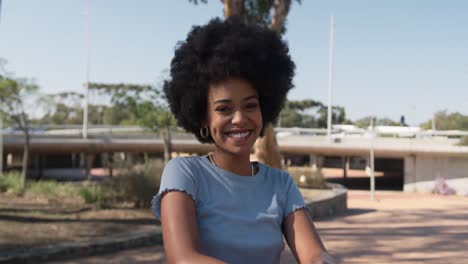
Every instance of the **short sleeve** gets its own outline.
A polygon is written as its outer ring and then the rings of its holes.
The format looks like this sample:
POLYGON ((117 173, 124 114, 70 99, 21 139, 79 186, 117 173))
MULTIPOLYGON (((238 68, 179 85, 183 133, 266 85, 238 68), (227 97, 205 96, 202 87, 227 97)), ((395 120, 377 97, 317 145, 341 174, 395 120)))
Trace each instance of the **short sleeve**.
POLYGON ((198 189, 194 171, 193 164, 190 167, 190 162, 185 158, 179 158, 179 157, 169 161, 165 167, 162 176, 159 191, 153 198, 151 203, 152 205, 151 210, 158 220, 161 220, 161 200, 164 194, 171 191, 178 191, 186 193, 189 197, 190 196, 195 202, 197 197, 197 191, 198 189))
POLYGON ((288 174, 284 174, 286 175, 282 175, 286 178, 286 197, 285 206, 283 212, 283 220, 284 220, 293 212, 300 209, 307 208, 302 195, 299 190, 297 186, 290 175, 288 174))

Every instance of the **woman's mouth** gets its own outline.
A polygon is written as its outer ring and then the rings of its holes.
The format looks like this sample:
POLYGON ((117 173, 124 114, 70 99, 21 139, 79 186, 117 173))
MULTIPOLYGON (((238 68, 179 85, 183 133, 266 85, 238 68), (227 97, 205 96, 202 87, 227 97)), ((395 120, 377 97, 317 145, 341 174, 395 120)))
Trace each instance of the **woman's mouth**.
POLYGON ((249 130, 245 130, 243 131, 234 131, 226 132, 225 135, 230 138, 239 139, 245 139, 249 137, 251 133, 251 131, 249 130))

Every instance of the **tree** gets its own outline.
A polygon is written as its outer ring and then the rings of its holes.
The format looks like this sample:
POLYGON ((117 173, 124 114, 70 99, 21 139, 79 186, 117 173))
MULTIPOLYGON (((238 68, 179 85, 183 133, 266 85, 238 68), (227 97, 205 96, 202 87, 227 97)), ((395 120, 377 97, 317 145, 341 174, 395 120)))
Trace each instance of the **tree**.
POLYGON ((21 130, 25 138, 23 150, 23 157, 21 179, 21 192, 24 192, 26 185, 26 179, 28 171, 30 143, 30 136, 29 132, 30 122, 28 116, 25 111, 26 107, 26 103, 30 96, 37 92, 38 88, 31 80, 24 78, 13 78, 10 74, 3 70, 4 68, 5 61, 0 61, 0 86, 0 113, 10 124, 15 125, 21 130))
MULTIPOLYGON (((227 18, 233 16, 239 16, 246 22, 250 24, 256 24, 267 27, 274 31, 282 34, 285 33, 286 27, 286 19, 289 12, 292 0, 221 0, 224 7, 224 17, 227 18)), ((208 0, 190 0, 188 1, 197 4, 202 3, 206 4, 208 0)), ((302 0, 295 0, 300 4, 302 0)))
POLYGON ((39 98, 39 103, 44 107, 45 113, 43 117, 38 121, 42 124, 57 125, 61 125, 72 124, 77 125, 82 124, 82 112, 83 112, 81 104, 85 95, 74 92, 62 92, 55 94, 45 94, 39 98))
MULTIPOLYGON (((448 113, 447 110, 436 112, 434 116, 435 125, 437 130, 463 130, 468 131, 468 115, 464 115, 460 113, 456 112, 452 113, 448 113)), ((419 125, 424 129, 432 129, 432 119, 431 119, 419 125)))
MULTIPOLYGON (((332 123, 337 124, 347 124, 351 123, 350 121, 346 119, 345 109, 343 107, 339 106, 332 106, 332 123)), ((318 127, 322 128, 326 128, 327 126, 327 119, 328 111, 327 106, 322 105, 318 111, 319 117, 318 116, 317 123, 318 127)))
POLYGON ((309 99, 305 99, 296 101, 292 100, 288 100, 285 104, 285 106, 280 114, 281 126, 284 127, 316 127, 316 120, 314 116, 309 113, 315 108, 322 106, 322 103, 309 99))
MULTIPOLYGON (((325 128, 327 124, 327 106, 320 102, 309 99, 303 99, 305 100, 292 101, 288 100, 286 103, 284 108, 281 113, 281 126, 286 127, 300 127, 311 128, 316 127, 321 128, 325 128)), ((345 108, 339 106, 332 106, 332 119, 333 123, 346 124, 352 123, 346 119, 345 108)))
POLYGON ((374 125, 383 126, 401 126, 401 124, 389 118, 379 118, 372 116, 366 116, 366 117, 359 119, 354 122, 355 126, 362 128, 368 128, 371 124, 371 120, 372 120, 374 125))
POLYGON ((166 163, 170 160, 172 151, 171 144, 171 137, 170 128, 175 125, 175 119, 168 109, 167 103, 162 97, 160 89, 149 85, 127 84, 122 83, 116 84, 90 83, 88 87, 102 96, 106 95, 110 97, 110 103, 113 105, 106 110, 112 109, 112 114, 117 113, 118 109, 124 109, 126 118, 120 122, 129 125, 137 125, 145 127, 155 132, 159 132, 164 143, 164 158, 166 163))

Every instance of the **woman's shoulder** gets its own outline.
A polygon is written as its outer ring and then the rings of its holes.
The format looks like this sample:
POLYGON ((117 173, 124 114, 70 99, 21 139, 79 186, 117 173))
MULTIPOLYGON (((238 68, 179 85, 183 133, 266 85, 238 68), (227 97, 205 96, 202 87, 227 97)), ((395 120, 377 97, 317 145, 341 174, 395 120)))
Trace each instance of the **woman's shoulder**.
POLYGON ((182 171, 191 174, 195 171, 196 171, 202 168, 202 162, 203 157, 201 156, 186 156, 182 157, 176 157, 170 160, 166 165, 164 170, 167 171, 178 171, 178 172, 182 171))
POLYGON ((282 183, 287 182, 292 179, 288 172, 284 170, 272 167, 263 163, 257 161, 255 164, 259 169, 261 171, 265 171, 263 172, 267 175, 269 179, 281 181, 282 183))
POLYGON ((172 158, 168 163, 168 165, 171 164, 171 166, 178 165, 190 166, 199 165, 202 161, 203 156, 179 156, 172 158))

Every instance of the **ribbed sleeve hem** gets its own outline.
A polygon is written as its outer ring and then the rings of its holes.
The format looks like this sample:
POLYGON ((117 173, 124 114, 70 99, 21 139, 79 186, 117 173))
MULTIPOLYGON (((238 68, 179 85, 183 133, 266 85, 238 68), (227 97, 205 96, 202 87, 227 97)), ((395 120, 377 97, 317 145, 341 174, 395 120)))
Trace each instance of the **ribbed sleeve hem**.
POLYGON ((190 193, 185 190, 176 188, 167 188, 160 192, 152 198, 151 204, 151 208, 152 212, 157 219, 160 220, 161 220, 161 200, 164 195, 169 192, 175 191, 180 192, 182 192, 186 194, 195 202, 195 200, 194 195, 190 193))
POLYGON ((296 205, 292 207, 291 210, 287 211, 284 215, 286 216, 282 219, 284 220, 292 213, 293 213, 298 210, 305 209, 309 210, 308 209, 307 205, 296 205))

